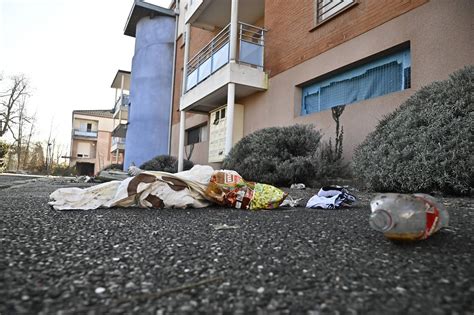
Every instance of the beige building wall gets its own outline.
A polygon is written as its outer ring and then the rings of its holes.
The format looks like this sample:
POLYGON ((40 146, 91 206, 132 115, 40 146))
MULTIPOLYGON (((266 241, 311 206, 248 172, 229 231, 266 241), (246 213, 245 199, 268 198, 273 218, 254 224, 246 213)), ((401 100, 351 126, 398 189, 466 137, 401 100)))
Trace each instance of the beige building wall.
POLYGON ((301 108, 301 89, 298 85, 342 67, 408 41, 411 46, 411 88, 406 90, 348 105, 341 117, 341 122, 344 128, 344 157, 350 159, 356 146, 361 143, 382 117, 395 109, 419 88, 433 81, 445 79, 454 71, 474 63, 474 37, 472 20, 474 9, 474 2, 461 0, 451 1, 440 1, 434 0, 417 8, 328 51, 279 74, 270 79, 268 91, 255 94, 237 102, 245 105, 244 124, 244 134, 246 135, 265 127, 312 123, 324 133, 326 139, 335 137, 335 124, 329 110, 303 116, 299 115, 301 108))
MULTIPOLYGON (((295 124, 312 124, 323 133, 325 140, 335 137, 335 126, 330 110, 301 116, 301 84, 401 44, 409 42, 411 58, 411 88, 371 99, 348 105, 341 117, 341 123, 344 128, 344 157, 349 161, 355 149, 375 127, 381 118, 393 111, 420 88, 434 81, 446 79, 454 71, 474 63, 474 38, 472 16, 474 9, 474 1, 466 0, 431 0, 382 24, 377 26, 314 57, 289 68, 275 75, 270 73, 269 89, 242 99, 236 99, 236 103, 244 104, 244 136, 259 129, 272 126, 283 126, 295 124)), ((192 161, 207 164, 208 142, 195 145, 192 161)), ((172 154, 177 156, 178 148, 179 120, 174 118, 172 132, 172 154)), ((271 63, 273 57, 280 53, 266 48, 265 64, 271 63)), ((202 122, 192 119, 188 116, 186 123, 186 129, 202 122)))
POLYGON ((88 138, 73 136, 71 146, 71 156, 70 165, 74 166, 77 162, 82 163, 94 163, 94 174, 96 174, 102 169, 115 161, 115 157, 110 154, 113 128, 113 119, 111 118, 75 113, 73 115, 73 129, 79 129, 81 123, 92 123, 92 131, 97 131, 97 138, 88 138), (82 142, 90 143, 91 147, 91 154, 89 158, 77 158, 77 151, 78 143, 82 142))

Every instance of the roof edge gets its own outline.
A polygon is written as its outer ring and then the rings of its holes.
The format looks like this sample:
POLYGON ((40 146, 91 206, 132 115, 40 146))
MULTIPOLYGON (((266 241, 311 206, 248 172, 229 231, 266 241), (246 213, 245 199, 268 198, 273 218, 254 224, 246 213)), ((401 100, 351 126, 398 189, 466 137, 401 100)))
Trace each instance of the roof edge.
POLYGON ((128 16, 126 24, 124 30, 124 35, 135 37, 136 33, 136 25, 141 18, 148 16, 155 16, 159 15, 163 16, 176 17, 176 14, 174 10, 165 8, 145 2, 138 0, 134 0, 131 10, 128 16))

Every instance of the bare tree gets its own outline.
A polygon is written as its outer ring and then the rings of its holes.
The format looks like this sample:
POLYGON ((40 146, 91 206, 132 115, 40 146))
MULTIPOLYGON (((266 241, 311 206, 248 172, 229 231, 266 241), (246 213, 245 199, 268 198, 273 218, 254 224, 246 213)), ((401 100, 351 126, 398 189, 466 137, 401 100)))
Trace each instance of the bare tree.
POLYGON ((32 137, 35 131, 36 123, 36 114, 35 115, 31 116, 30 125, 30 129, 28 134, 26 138, 26 144, 24 152, 23 161, 23 169, 25 169, 28 167, 29 157, 30 157, 31 143, 32 137))
MULTIPOLYGON (((31 136, 27 136, 30 140, 24 139, 28 129, 32 132, 34 128, 33 123, 33 119, 28 115, 26 106, 28 97, 30 96, 29 81, 22 75, 16 75, 9 78, 6 83, 2 82, 3 83, 0 89, 0 119, 2 122, 0 129, 0 136, 3 136, 8 130, 15 142, 13 147, 16 155, 16 169, 18 170, 25 165, 25 161, 22 161, 22 153, 26 152, 23 147, 25 140, 28 144, 31 140, 31 136)), ((28 154, 24 155, 23 159, 27 158, 28 154)))
POLYGON ((28 168, 29 170, 37 172, 45 170, 44 169, 44 165, 45 161, 44 152, 43 146, 41 142, 34 142, 31 154, 31 158, 29 159, 28 168))
POLYGON ((49 135, 46 144, 46 152, 45 161, 46 171, 47 175, 49 175, 51 170, 51 167, 54 161, 54 152, 56 140, 53 136, 52 134, 53 128, 53 120, 52 118, 50 126, 49 135))
MULTIPOLYGON (((18 103, 17 116, 16 120, 11 123, 16 126, 16 133, 14 129, 9 127, 12 136, 15 141, 15 149, 17 156, 17 170, 19 170, 22 165, 22 153, 27 154, 24 147, 23 148, 25 140, 29 144, 29 140, 25 139, 25 132, 26 134, 29 126, 31 126, 30 131, 32 132, 34 129, 34 122, 33 117, 28 115, 26 107, 26 96, 22 96, 18 103)), ((32 137, 27 134, 27 137, 31 138, 32 137)))
POLYGON ((2 123, 0 127, 0 136, 2 136, 9 130, 12 134, 16 134, 13 130, 13 125, 17 122, 20 117, 21 113, 21 108, 23 107, 27 97, 30 95, 29 84, 28 80, 22 75, 19 75, 10 77, 10 82, 3 91, 0 91, 0 119, 2 123))

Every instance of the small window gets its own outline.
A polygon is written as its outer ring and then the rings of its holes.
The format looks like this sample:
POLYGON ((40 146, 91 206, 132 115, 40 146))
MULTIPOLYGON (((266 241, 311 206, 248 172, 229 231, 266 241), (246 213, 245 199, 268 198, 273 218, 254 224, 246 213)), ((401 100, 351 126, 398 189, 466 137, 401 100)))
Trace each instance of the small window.
POLYGON ((200 126, 191 128, 186 131, 186 145, 189 145, 205 141, 207 140, 207 125, 204 125, 200 126))
POLYGON ((315 0, 316 4, 316 24, 319 24, 326 20, 335 15, 342 10, 347 7, 356 2, 353 0, 315 0))
POLYGON ((91 123, 87 123, 87 132, 91 132, 92 130, 92 124, 91 123))
POLYGON ((216 111, 214 114, 215 117, 213 123, 214 125, 218 125, 219 124, 220 116, 220 111, 216 111))
POLYGON ((403 90, 411 87, 411 67, 410 50, 408 49, 403 51, 383 57, 350 69, 321 81, 307 85, 302 87, 302 115, 318 112, 341 105, 346 105, 360 101, 384 95, 390 93, 403 90))

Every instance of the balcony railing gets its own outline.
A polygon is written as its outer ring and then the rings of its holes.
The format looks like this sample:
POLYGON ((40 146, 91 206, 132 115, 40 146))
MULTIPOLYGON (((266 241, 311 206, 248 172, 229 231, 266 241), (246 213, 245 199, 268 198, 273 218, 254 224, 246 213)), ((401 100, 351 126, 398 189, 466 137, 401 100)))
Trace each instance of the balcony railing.
POLYGON ((125 143, 125 138, 117 137, 112 137, 112 145, 126 144, 125 143))
POLYGON ((73 135, 75 136, 86 137, 93 138, 97 138, 97 131, 91 131, 76 129, 73 130, 73 135))
MULTIPOLYGON (((224 66, 229 63, 230 41, 230 24, 223 29, 205 46, 192 58, 188 62, 187 66, 186 87, 186 91, 189 91, 212 74, 224 66)), ((238 53, 237 62, 257 67, 263 69, 264 63, 264 29, 259 27, 239 22, 238 35, 238 53)))
POLYGON ((120 108, 120 107, 124 106, 128 106, 129 102, 129 95, 125 94, 124 93, 122 98, 122 96, 117 99, 114 106, 114 113, 117 113, 120 108))

